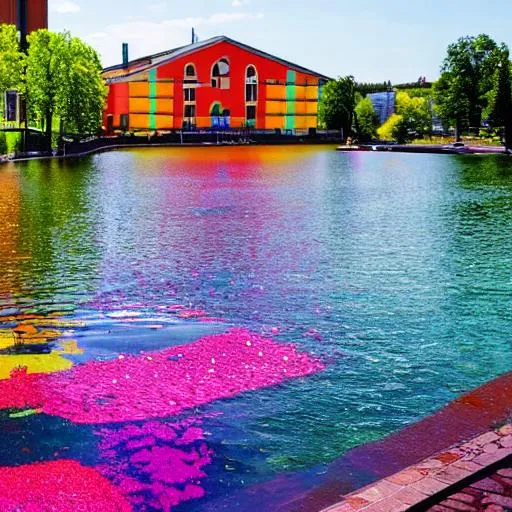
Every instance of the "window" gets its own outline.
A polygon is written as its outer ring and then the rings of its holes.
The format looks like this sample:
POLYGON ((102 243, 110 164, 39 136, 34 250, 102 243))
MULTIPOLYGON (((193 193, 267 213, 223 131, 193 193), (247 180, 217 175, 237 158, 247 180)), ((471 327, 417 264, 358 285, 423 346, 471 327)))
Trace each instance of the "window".
POLYGON ((126 131, 129 129, 129 115, 127 114, 121 114, 120 117, 120 126, 121 130, 126 131))
POLYGON ((196 71, 194 65, 190 64, 186 66, 185 71, 185 76, 188 77, 196 77, 196 71))
POLYGON ((257 85, 250 84, 246 84, 246 102, 253 102, 257 101, 257 85))
POLYGON ((194 88, 185 88, 184 91, 184 100, 187 102, 194 102, 196 99, 196 89, 194 88))
POLYGON ((195 117, 196 113, 196 109, 195 105, 185 105, 184 112, 184 117, 187 118, 191 118, 195 117))
POLYGON ((256 70, 254 66, 248 66, 246 73, 245 83, 246 85, 245 90, 246 98, 246 102, 257 102, 257 94, 258 94, 257 90, 258 86, 257 79, 257 74, 256 70))
POLYGON ((246 119, 248 122, 257 120, 256 119, 256 106, 252 105, 247 105, 246 108, 246 119))
POLYGON ((230 87, 230 80, 229 76, 230 72, 230 68, 228 60, 224 58, 222 58, 214 64, 212 68, 212 72, 211 83, 212 88, 229 89, 230 87))

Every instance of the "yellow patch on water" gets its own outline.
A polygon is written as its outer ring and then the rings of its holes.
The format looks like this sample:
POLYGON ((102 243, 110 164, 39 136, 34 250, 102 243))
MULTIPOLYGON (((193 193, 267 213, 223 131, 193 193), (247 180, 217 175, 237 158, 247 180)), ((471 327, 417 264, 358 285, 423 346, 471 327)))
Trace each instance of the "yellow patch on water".
POLYGON ((11 371, 19 367, 26 367, 28 373, 52 373, 70 369, 73 365, 73 363, 55 352, 48 354, 26 355, 0 355, 0 380, 10 379, 11 371))
POLYGON ((58 350, 57 353, 62 354, 83 354, 84 350, 79 347, 77 341, 75 340, 69 340, 61 342, 61 350, 58 350))
POLYGON ((6 349, 15 345, 16 338, 14 333, 11 331, 7 330, 3 330, 1 331, 0 332, 0 350, 6 349))

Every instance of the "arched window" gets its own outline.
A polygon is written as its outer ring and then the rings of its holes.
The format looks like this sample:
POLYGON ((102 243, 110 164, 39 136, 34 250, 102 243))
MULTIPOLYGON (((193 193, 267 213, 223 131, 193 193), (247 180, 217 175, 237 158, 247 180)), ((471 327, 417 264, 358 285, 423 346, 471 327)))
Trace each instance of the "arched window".
POLYGON ((258 87, 257 82, 257 75, 256 68, 252 65, 247 67, 246 74, 245 82, 246 88, 245 86, 246 92, 246 103, 255 102, 257 101, 257 92, 258 94, 257 87, 258 87))
POLYGON ((183 90, 184 107, 183 110, 183 129, 194 129, 196 124, 196 89, 198 80, 195 66, 192 63, 185 65, 184 71, 183 90))
POLYGON ((229 79, 230 72, 230 68, 228 60, 226 58, 222 58, 213 65, 212 69, 211 84, 213 88, 229 89, 230 85, 230 77, 229 79))
POLYGON ((251 65, 246 68, 245 81, 246 125, 251 128, 255 128, 256 126, 257 103, 258 95, 258 77, 256 68, 252 65, 251 65))

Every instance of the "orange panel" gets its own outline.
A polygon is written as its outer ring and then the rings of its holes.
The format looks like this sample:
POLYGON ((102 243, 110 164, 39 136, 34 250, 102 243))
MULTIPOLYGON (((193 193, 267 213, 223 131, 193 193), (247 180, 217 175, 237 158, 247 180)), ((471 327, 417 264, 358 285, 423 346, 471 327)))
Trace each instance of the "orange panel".
POLYGON ((306 99, 306 90, 307 88, 303 86, 296 86, 295 88, 296 100, 302 100, 306 99))
POLYGON ((137 98, 129 97, 129 107, 130 113, 149 113, 150 107, 150 102, 148 98, 137 98))
POLYGON ((145 114, 131 114, 129 120, 131 129, 149 129, 149 115, 145 114))
POLYGON ((158 98, 172 98, 174 95, 174 83, 172 82, 157 82, 156 89, 158 98))
POLYGON ((173 127, 174 120, 172 115, 157 115, 155 116, 156 122, 156 129, 172 129, 173 127))
POLYGON ((279 100, 285 100, 286 98, 286 86, 284 85, 271 85, 267 84, 266 87, 266 95, 267 99, 272 100, 272 99, 279 100))
POLYGON ((148 98, 149 96, 149 83, 147 82, 130 82, 129 85, 129 96, 134 97, 141 97, 148 98))
POLYGON ((265 111, 267 115, 270 114, 279 114, 284 115, 286 111, 286 103, 282 101, 267 101, 265 111))
POLYGON ((310 102, 307 102, 306 112, 311 115, 315 115, 316 116, 318 112, 318 103, 313 101, 308 101, 310 102))
POLYGON ((274 129, 278 128, 283 129, 285 124, 283 116, 267 116, 265 119, 265 128, 268 129, 274 129))
POLYGON ((211 119, 208 115, 208 117, 197 117, 196 120, 196 126, 199 128, 206 128, 211 126, 211 119))
POLYGON ((231 128, 240 128, 244 127, 246 123, 246 119, 243 117, 231 117, 230 124, 231 122, 231 128))
POLYGON ((307 110, 307 103, 304 101, 296 101, 295 104, 295 114, 297 115, 306 114, 307 110))
POLYGON ((156 112, 159 114, 172 114, 173 112, 174 101, 171 99, 166 99, 158 98, 156 102, 156 112))

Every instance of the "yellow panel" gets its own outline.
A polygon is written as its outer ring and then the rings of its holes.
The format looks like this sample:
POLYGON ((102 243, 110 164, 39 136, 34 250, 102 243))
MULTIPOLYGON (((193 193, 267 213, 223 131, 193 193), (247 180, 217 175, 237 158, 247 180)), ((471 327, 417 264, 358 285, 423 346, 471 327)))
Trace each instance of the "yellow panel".
POLYGON ((318 111, 318 103, 316 102, 311 101, 307 102, 307 113, 310 114, 317 115, 318 111))
POLYGON ((129 120, 130 128, 135 129, 149 129, 149 115, 145 114, 131 114, 129 118, 129 120))
POLYGON ((160 98, 172 98, 174 94, 174 83, 172 82, 158 82, 156 88, 157 86, 157 97, 160 98))
POLYGON ((150 103, 149 99, 145 98, 129 98, 129 109, 130 113, 148 113, 150 109, 150 103))
POLYGON ((317 120, 316 116, 297 116, 295 119, 295 125, 297 129, 303 129, 316 128, 317 126, 317 120))
POLYGON ((172 114, 173 112, 173 103, 174 103, 172 99, 164 99, 158 98, 157 101, 156 108, 156 112, 159 114, 172 114))
POLYGON ((129 96, 134 97, 149 97, 149 83, 147 82, 130 82, 129 85, 129 96))
POLYGON ((286 111, 286 104, 285 102, 275 101, 267 101, 266 104, 266 111, 265 109, 266 114, 280 114, 284 115, 286 111))
POLYGON ((266 95, 268 100, 273 99, 282 100, 286 99, 286 86, 284 85, 268 85, 267 83, 266 90, 266 95))
POLYGON ((277 128, 284 129, 284 117, 280 116, 267 116, 265 119, 265 128, 268 129, 275 129, 277 128))
POLYGON ((157 115, 155 116, 156 120, 156 129, 172 129, 173 127, 174 120, 172 115, 157 115))
POLYGON ((309 126, 309 118, 305 116, 299 116, 295 117, 295 128, 298 129, 307 129, 309 126))
POLYGON ((318 100, 318 87, 316 86, 308 86, 306 89, 306 98, 309 99, 314 100, 318 100))

